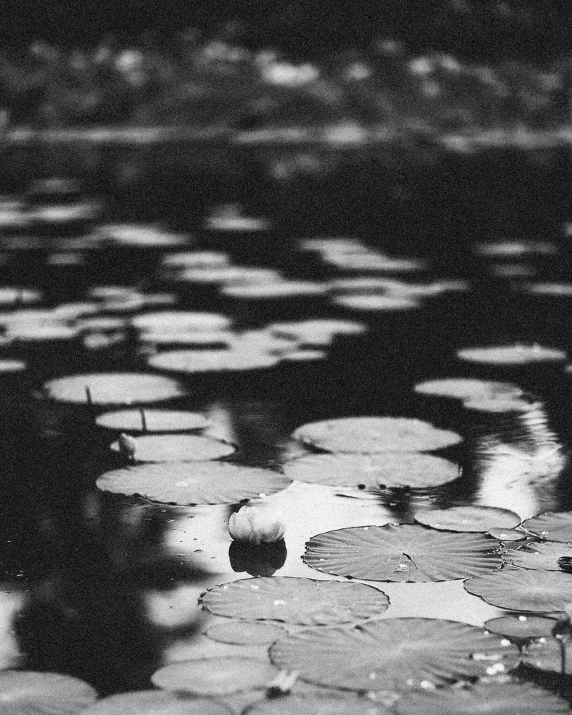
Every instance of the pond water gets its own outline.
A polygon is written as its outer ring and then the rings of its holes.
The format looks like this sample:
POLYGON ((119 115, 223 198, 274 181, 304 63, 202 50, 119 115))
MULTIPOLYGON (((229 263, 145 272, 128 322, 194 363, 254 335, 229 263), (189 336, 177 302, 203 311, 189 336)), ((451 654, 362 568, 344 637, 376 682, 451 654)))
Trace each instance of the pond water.
MULTIPOLYGON (((97 477, 118 465, 108 448, 117 435, 96 427, 94 417, 106 409, 48 401, 37 394, 46 379, 93 372, 151 371, 146 360, 153 351, 130 329, 78 333, 70 340, 46 336, 43 341, 21 337, 2 346, 2 358, 27 360, 28 370, 1 375, 0 557, 3 579, 0 597, 2 666, 65 673, 83 678, 104 694, 148 688, 150 675, 164 663, 214 655, 264 655, 268 645, 230 645, 207 638, 203 631, 224 619, 202 611, 197 601, 201 593, 215 585, 262 574, 338 580, 303 563, 304 545, 313 536, 344 527, 412 523, 416 510, 475 505, 509 508, 523 520, 542 512, 572 510, 569 455, 572 438, 570 414, 571 373, 565 372, 572 349, 570 250, 565 232, 565 209, 558 195, 529 228, 527 198, 538 206, 538 196, 513 187, 514 226, 505 206, 502 220, 474 202, 487 198, 493 210, 500 202, 493 186, 457 186, 458 173, 440 180, 440 202, 419 207, 413 170, 408 169, 409 198, 384 208, 374 207, 375 176, 360 195, 360 177, 368 175, 362 164, 352 178, 350 161, 334 179, 305 179, 307 196, 301 196, 303 182, 282 184, 278 200, 271 183, 260 190, 263 200, 244 201, 247 189, 228 188, 201 213, 217 218, 216 205, 234 203, 269 223, 243 232, 224 223, 201 229, 188 219, 192 206, 175 216, 169 211, 186 193, 167 201, 169 186, 160 175, 144 175, 148 190, 133 204, 134 183, 122 197, 105 197, 101 215, 61 237, 65 222, 10 225, 2 239, 3 285, 21 285, 45 292, 41 308, 88 300, 91 287, 119 284, 145 296, 172 294, 163 304, 103 305, 101 315, 128 323, 135 315, 161 308, 222 312, 232 319, 234 333, 265 328, 274 322, 307 319, 352 320, 364 327, 360 334, 338 335, 321 351, 315 334, 296 358, 262 369, 177 376, 186 394, 161 405, 203 413, 211 422, 203 433, 237 445, 231 462, 280 470, 285 462, 309 452, 290 435, 297 427, 313 421, 350 416, 415 417, 460 434, 464 441, 436 453, 459 466, 459 478, 437 487, 359 489, 294 481, 288 488, 259 501, 281 514, 285 527, 285 549, 271 550, 263 564, 233 550, 226 522, 239 505, 175 506, 103 492, 95 487, 97 477), (311 281, 324 289, 312 294, 273 298, 226 294, 214 285, 180 280, 164 269, 163 256, 186 251, 224 251, 233 265, 274 268, 289 280, 311 281), (473 378, 515 384, 525 392, 527 408, 499 408, 414 390, 419 383, 442 378, 473 378), (89 240, 106 222, 146 222, 162 218, 167 233, 183 241, 150 246, 89 240), (508 345, 533 359, 512 364, 463 360, 456 354, 461 349, 508 345), (342 233, 362 245, 361 263, 305 244, 303 239, 328 237, 331 247, 342 233), (328 180, 345 203, 334 207, 338 220, 329 215, 328 180), (544 360, 543 347, 563 352, 559 359, 544 360), (373 229, 368 220, 385 213, 373 229), (387 282, 372 289, 370 279, 387 282), (405 300, 384 303, 379 296, 405 300), (147 196, 154 208, 141 208, 147 196), (347 294, 355 300, 333 300, 347 294)), ((392 583, 362 580, 386 592, 392 604, 382 618, 409 616, 450 619, 479 626, 506 612, 467 592, 459 580, 423 583, 392 583)), ((21 293, 2 307, 6 314, 23 309, 21 293)), ((423 182, 445 170, 432 165, 423 182)))

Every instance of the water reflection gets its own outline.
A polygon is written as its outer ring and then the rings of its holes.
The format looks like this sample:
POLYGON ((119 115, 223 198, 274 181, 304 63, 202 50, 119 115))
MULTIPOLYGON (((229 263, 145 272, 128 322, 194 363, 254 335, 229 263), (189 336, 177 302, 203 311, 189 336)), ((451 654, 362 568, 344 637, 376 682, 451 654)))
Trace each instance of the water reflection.
POLYGON ((285 564, 287 554, 286 542, 282 539, 277 542, 257 545, 242 543, 234 541, 229 548, 229 557, 231 568, 237 573, 246 572, 253 576, 271 576, 285 564))

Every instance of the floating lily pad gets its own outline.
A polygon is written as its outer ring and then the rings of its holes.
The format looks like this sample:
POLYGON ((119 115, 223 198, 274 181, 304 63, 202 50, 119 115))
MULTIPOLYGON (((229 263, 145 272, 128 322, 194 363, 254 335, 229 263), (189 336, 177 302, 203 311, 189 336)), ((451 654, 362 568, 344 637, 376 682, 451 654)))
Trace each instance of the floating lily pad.
POLYGON ((543 362, 564 362, 568 357, 565 351, 538 345, 513 344, 513 345, 467 348, 457 351, 457 357, 462 360, 475 363, 506 365, 525 365, 543 362))
POLYGON ((197 374, 213 372, 219 373, 226 372, 239 372, 272 368, 280 362, 280 356, 256 350, 222 349, 224 350, 176 350, 163 352, 152 356, 148 359, 148 364, 155 369, 181 374, 197 374))
POLYGON ((538 403, 533 403, 526 397, 513 397, 491 396, 493 395, 480 399, 474 399, 463 401, 463 406, 465 409, 479 412, 495 413, 526 412, 538 403))
POLYGON ((572 576, 562 572, 520 569, 505 569, 494 573, 470 579, 464 583, 464 587, 469 593, 479 596, 492 605, 509 610, 517 611, 544 612, 562 611, 572 603, 572 576))
POLYGON ((479 534, 456 534, 433 531, 417 525, 390 525, 353 527, 331 531, 312 537, 306 545, 304 560, 309 566, 324 572, 368 580, 408 582, 423 582, 452 580, 485 573, 499 568, 503 563, 497 551, 499 543, 487 536, 479 534))
POLYGON ((516 640, 522 640, 550 636, 554 627, 557 622, 556 618, 528 615, 522 615, 518 616, 510 615, 491 619, 485 622, 485 628, 491 632, 516 640))
POLYGON ((538 295, 545 295, 557 297, 572 297, 572 283, 552 282, 540 282, 536 283, 532 283, 525 287, 526 292, 538 295))
POLYGON ((87 682, 65 675, 46 672, 22 671, 5 671, 0 674, 0 715, 74 715, 84 710, 96 700, 98 694, 87 682))
MULTIPOLYGON (((522 658, 522 663, 530 667, 549 672, 561 673, 562 662, 560 646, 556 639, 552 638, 548 638, 537 641, 532 641, 527 647, 523 649, 522 658)), ((566 655, 565 671, 567 675, 572 675, 572 649, 568 642, 565 647, 566 655)))
POLYGON ((14 359, 0 359, 0 375, 19 373, 26 371, 27 367, 27 363, 25 361, 14 359))
POLYGON ((141 373, 94 373, 69 376, 48 381, 42 386, 47 397, 57 401, 84 404, 88 404, 88 391, 92 404, 97 405, 112 405, 142 404, 167 400, 182 396, 183 391, 177 382, 169 378, 141 373))
POLYGON ((158 226, 141 224, 107 224, 99 227, 98 232, 112 245, 117 244, 123 246, 128 246, 145 248, 150 247, 159 247, 164 248, 180 246, 188 244, 190 240, 188 236, 173 233, 163 229, 158 226))
POLYGON ((553 542, 527 544, 515 549, 506 550, 502 554, 503 559, 509 564, 515 567, 530 569, 541 569, 553 571, 561 571, 560 567, 557 560, 562 557, 572 557, 572 547, 561 543, 553 542))
POLYGON ((475 505, 451 507, 446 509, 425 509, 417 511, 413 516, 416 522, 435 529, 459 532, 486 532, 495 527, 504 527, 509 529, 519 525, 521 520, 517 514, 507 509, 475 505))
POLYGON ((304 345, 328 344, 332 340, 335 335, 358 335, 367 332, 367 326, 357 321, 326 319, 316 319, 293 322, 272 323, 268 328, 272 334, 300 341, 304 345))
POLYGON ((518 529, 507 529, 494 527, 488 530, 489 535, 496 539, 500 541, 509 542, 515 542, 524 540, 528 537, 525 531, 518 529))
POLYGON ((282 280, 280 272, 274 269, 245 266, 229 265, 218 267, 206 267, 186 269, 177 276, 177 279, 185 282, 203 284, 216 284, 229 285, 233 284, 272 283, 282 280))
POLYGON ((28 324, 14 324, 8 329, 7 334, 10 338, 26 343, 73 341, 78 335, 78 329, 61 324, 28 324))
POLYGON ((0 289, 0 307, 23 305, 28 305, 40 302, 44 296, 41 292, 34 289, 15 286, 2 286, 0 289))
POLYGON ((170 332, 145 332, 141 333, 140 338, 141 342, 154 345, 178 347, 190 347, 211 348, 218 349, 225 348, 233 341, 233 334, 229 331, 216 330, 218 331, 204 331, 182 332, 178 331, 170 332))
POLYGON ((431 380, 416 384, 414 388, 415 392, 428 395, 447 397, 463 400, 481 399, 496 396, 506 399, 522 395, 522 389, 510 383, 469 378, 447 378, 431 380))
POLYGON ((203 268, 208 268, 223 267, 229 265, 229 257, 227 253, 215 251, 181 251, 179 252, 170 253, 163 257, 162 262, 163 266, 170 269, 203 268))
MULTIPOLYGON (((160 434, 158 435, 144 435, 134 439, 135 445, 134 459, 138 462, 153 463, 180 462, 191 462, 207 460, 216 460, 234 453, 237 449, 232 444, 208 437, 184 434, 160 434)), ((111 445, 111 449, 116 452, 122 452, 119 442, 118 440, 111 445)))
POLYGON ((132 317, 131 324, 139 330, 149 332, 174 332, 225 330, 231 327, 231 319, 224 315, 219 313, 184 311, 157 311, 132 317))
POLYGON ((102 490, 127 495, 139 495, 154 501, 184 505, 195 504, 214 504, 235 503, 245 500, 259 498, 285 489, 291 483, 289 479, 270 470, 214 461, 180 463, 148 464, 115 470, 103 474, 97 481, 97 487, 102 490))
POLYGON ((245 645, 254 645, 271 644, 279 638, 286 635, 286 631, 280 626, 268 623, 233 621, 226 623, 219 623, 207 628, 206 635, 213 640, 226 643, 245 645))
POLYGON ((518 663, 518 649, 508 641, 474 626, 454 621, 419 618, 389 618, 351 628, 310 628, 279 640, 270 649, 271 660, 281 669, 298 670, 303 680, 332 687, 354 690, 380 690, 407 691, 426 684, 445 685, 454 680, 480 677, 513 669, 518 663))
POLYGON ((563 542, 572 542, 572 512, 547 512, 525 520, 522 524, 523 528, 543 539, 548 541, 563 542))
POLYGON ((427 454, 417 453, 391 453, 367 455, 342 453, 308 455, 286 463, 283 468, 284 473, 293 480, 344 487, 358 486, 363 487, 402 487, 423 488, 432 487, 453 481, 459 476, 459 467, 450 461, 427 454))
POLYGON ((260 577, 252 579, 244 579, 221 585, 207 591, 201 596, 201 603, 205 609, 217 615, 253 620, 270 620, 305 625, 329 625, 356 621, 384 613, 389 605, 389 598, 377 588, 363 584, 292 577, 260 577))
POLYGON ((239 285, 232 285, 226 286, 221 289, 221 294, 227 297, 235 299, 246 300, 283 299, 312 296, 317 296, 325 294, 327 290, 325 285, 316 282, 304 281, 289 281, 283 280, 278 282, 268 283, 258 283, 239 285))
POLYGON ((533 255, 552 255, 557 253, 558 249, 554 244, 543 241, 513 240, 504 240, 500 241, 488 241, 475 244, 474 250, 478 255, 510 258, 518 256, 533 255))
POLYGON ((421 304, 418 300, 408 297, 393 296, 374 294, 348 294, 336 296, 331 299, 333 303, 352 310, 361 311, 383 312, 412 310, 420 308, 421 304))
POLYGON ((172 692, 205 695, 223 695, 250 689, 263 688, 276 676, 278 672, 275 667, 266 661, 257 659, 241 657, 213 657, 172 663, 156 671, 151 677, 151 681, 156 687, 172 692))
POLYGON ((390 712, 385 705, 354 694, 340 694, 328 693, 321 693, 317 695, 291 695, 281 698, 267 698, 252 705, 243 711, 243 715, 299 715, 303 713, 307 715, 386 715, 390 712))
POLYGON ((116 431, 130 433, 140 433, 144 432, 155 433, 167 432, 168 433, 183 432, 203 429, 210 424, 210 420, 202 414, 188 411, 176 410, 147 409, 143 410, 127 409, 103 413, 96 418, 96 424, 101 427, 116 431))
POLYGON ((488 715, 547 715, 563 715, 570 712, 569 703, 551 692, 526 683, 478 684, 462 688, 445 688, 429 692, 425 691, 406 694, 395 705, 395 715, 460 715, 476 715, 484 713, 488 715))
POLYGON ((295 351, 285 354, 281 359, 281 364, 304 363, 309 363, 316 362, 327 359, 328 356, 326 351, 314 349, 299 349, 295 351))
POLYGON ((156 690, 148 690, 116 694, 102 699, 85 711, 86 715, 231 715, 232 711, 224 704, 213 699, 205 697, 180 697, 164 691, 156 690))

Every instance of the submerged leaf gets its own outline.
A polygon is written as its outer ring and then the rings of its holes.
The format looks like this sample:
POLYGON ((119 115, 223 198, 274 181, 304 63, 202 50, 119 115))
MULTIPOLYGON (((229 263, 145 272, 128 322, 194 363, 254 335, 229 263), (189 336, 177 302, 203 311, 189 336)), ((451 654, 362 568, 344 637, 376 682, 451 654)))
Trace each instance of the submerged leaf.
POLYGON ((383 690, 406 691, 426 685, 443 685, 455 680, 480 677, 493 673, 497 674, 513 669, 518 663, 518 649, 509 642, 474 626, 454 621, 419 618, 389 618, 351 628, 310 628, 279 640, 270 649, 271 660, 280 668, 300 671, 300 679, 332 687, 355 690, 383 690))
POLYGON ((487 536, 479 534, 451 534, 428 530, 420 525, 395 525, 354 527, 331 531, 312 537, 306 545, 305 562, 310 566, 324 572, 368 580, 414 582, 422 582, 452 580, 485 573, 500 568, 502 561, 498 553, 498 542, 487 536))
POLYGON ((334 581, 323 581, 293 577, 261 577, 253 579, 245 579, 218 586, 205 592, 201 598, 203 608, 217 615, 253 620, 271 620, 304 625, 326 625, 350 622, 382 614, 389 606, 389 598, 379 589, 363 584, 334 581))

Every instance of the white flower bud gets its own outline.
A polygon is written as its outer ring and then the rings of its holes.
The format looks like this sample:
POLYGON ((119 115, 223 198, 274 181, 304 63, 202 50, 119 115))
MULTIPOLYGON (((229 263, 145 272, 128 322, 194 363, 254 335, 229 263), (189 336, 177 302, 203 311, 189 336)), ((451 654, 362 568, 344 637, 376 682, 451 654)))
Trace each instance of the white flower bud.
POLYGON ((278 515, 267 510, 255 507, 244 506, 237 512, 232 514, 229 520, 228 527, 230 535, 234 540, 252 543, 257 545, 263 542, 270 543, 278 541, 283 538, 285 531, 285 527, 278 515))
POLYGON ((133 459, 135 454, 136 446, 136 442, 134 438, 124 433, 120 433, 118 440, 119 450, 121 454, 129 459, 133 459))

